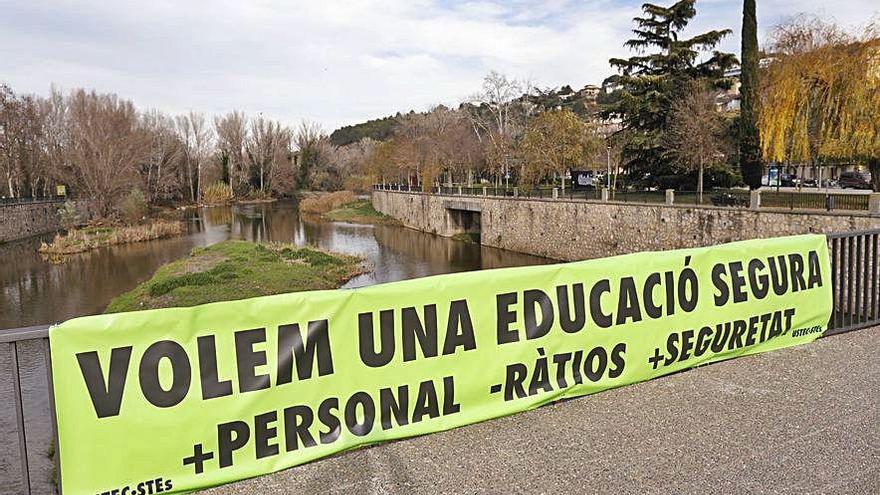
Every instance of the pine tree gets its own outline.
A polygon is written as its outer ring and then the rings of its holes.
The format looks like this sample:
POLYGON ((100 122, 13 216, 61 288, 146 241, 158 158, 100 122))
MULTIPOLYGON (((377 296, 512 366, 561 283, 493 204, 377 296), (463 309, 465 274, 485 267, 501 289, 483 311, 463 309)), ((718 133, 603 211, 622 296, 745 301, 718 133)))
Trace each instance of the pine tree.
POLYGON ((637 27, 632 31, 636 36, 625 43, 626 47, 638 51, 639 55, 624 59, 613 58, 609 61, 620 73, 607 79, 604 84, 617 88, 620 99, 601 113, 606 118, 620 117, 623 121, 623 128, 617 137, 622 140, 622 159, 631 180, 655 185, 683 172, 664 151, 664 132, 672 111, 673 103, 681 98, 693 80, 703 80, 716 88, 729 87, 730 81, 724 78, 724 71, 736 63, 735 55, 712 50, 732 31, 728 29, 711 31, 684 39, 679 36, 689 22, 696 15, 695 0, 681 0, 669 7, 647 4, 641 6, 645 16, 633 18, 637 27), (706 52, 712 52, 705 60, 697 61, 706 52), (658 51, 651 53, 645 53, 652 48, 658 51))
POLYGON ((748 186, 753 189, 760 187, 763 170, 757 121, 758 120, 756 108, 757 101, 759 60, 757 33, 756 0, 744 0, 742 28, 741 63, 741 85, 740 89, 741 101, 739 142, 740 162, 740 167, 743 179, 748 186))

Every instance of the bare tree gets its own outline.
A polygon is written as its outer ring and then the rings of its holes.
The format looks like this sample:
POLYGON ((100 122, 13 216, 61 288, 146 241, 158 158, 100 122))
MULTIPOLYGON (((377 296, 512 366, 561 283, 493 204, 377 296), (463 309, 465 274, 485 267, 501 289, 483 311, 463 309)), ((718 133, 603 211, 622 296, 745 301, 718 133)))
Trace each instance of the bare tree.
POLYGON ((8 86, 0 85, 0 170, 4 175, 8 196, 13 197, 27 195, 34 196, 49 189, 50 178, 44 165, 45 158, 44 137, 44 109, 38 100, 31 96, 16 96, 8 86))
POLYGON ((717 111, 715 103, 715 94, 695 84, 681 99, 674 103, 665 138, 665 150, 687 170, 694 170, 698 172, 697 187, 699 201, 702 202, 704 168, 716 163, 723 157, 724 145, 724 127, 721 114, 717 111))
POLYGON ((232 111, 221 117, 214 117, 214 124, 217 136, 217 150, 224 169, 228 171, 229 184, 238 189, 247 185, 249 178, 248 168, 245 159, 245 147, 248 137, 247 120, 243 112, 237 111, 232 111))
POLYGON ((140 127, 134 105, 129 101, 119 99, 116 95, 87 92, 81 89, 73 91, 67 99, 69 134, 69 141, 63 149, 70 175, 88 196, 95 199, 102 214, 107 215, 122 196, 138 185, 137 165, 145 161, 149 153, 149 141, 147 133, 140 127))
POLYGON ((265 192, 273 188, 279 190, 293 186, 294 181, 292 165, 290 161, 291 132, 277 122, 260 116, 251 120, 250 135, 245 146, 249 166, 257 175, 259 190, 265 192))
POLYGON ((175 124, 174 119, 156 110, 142 114, 142 126, 148 134, 150 142, 149 153, 144 166, 146 170, 144 181, 146 185, 147 200, 151 202, 161 199, 169 199, 176 196, 180 187, 179 178, 180 163, 185 153, 184 146, 175 131, 175 124))
POLYGON ((509 78, 492 70, 484 79, 482 91, 471 97, 467 108, 473 130, 478 140, 483 146, 488 165, 496 173, 496 182, 500 184, 501 177, 509 177, 511 169, 517 161, 515 143, 524 131, 527 122, 534 109, 533 105, 524 97, 533 92, 532 86, 527 82, 509 78))
POLYGON ((327 136, 320 124, 310 121, 302 120, 296 130, 292 139, 297 151, 296 165, 298 166, 297 183, 300 187, 314 187, 311 175, 313 171, 319 168, 327 158, 330 148, 327 136))

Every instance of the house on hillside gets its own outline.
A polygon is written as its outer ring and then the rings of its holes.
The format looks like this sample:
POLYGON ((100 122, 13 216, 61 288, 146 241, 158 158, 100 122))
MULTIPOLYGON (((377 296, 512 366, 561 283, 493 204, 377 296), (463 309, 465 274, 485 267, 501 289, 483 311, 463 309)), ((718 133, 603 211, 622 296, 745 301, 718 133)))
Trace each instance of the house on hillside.
POLYGON ((601 91, 601 87, 593 85, 586 85, 579 91, 579 95, 585 99, 594 100, 597 98, 601 91))

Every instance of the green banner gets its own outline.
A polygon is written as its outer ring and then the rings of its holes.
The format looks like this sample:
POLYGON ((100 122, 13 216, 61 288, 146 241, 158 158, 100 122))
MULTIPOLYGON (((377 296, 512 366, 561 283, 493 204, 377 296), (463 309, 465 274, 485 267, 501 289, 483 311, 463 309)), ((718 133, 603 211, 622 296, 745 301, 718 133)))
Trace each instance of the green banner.
POLYGON ((443 275, 355 289, 294 293, 192 307, 95 316, 71 320, 51 329, 50 338, 63 494, 107 494, 177 493, 277 471, 363 445, 440 431, 529 409, 564 398, 584 395, 649 379, 707 363, 809 342, 819 337, 830 319, 832 294, 826 236, 808 235, 734 243, 706 248, 634 254, 580 262, 443 275))

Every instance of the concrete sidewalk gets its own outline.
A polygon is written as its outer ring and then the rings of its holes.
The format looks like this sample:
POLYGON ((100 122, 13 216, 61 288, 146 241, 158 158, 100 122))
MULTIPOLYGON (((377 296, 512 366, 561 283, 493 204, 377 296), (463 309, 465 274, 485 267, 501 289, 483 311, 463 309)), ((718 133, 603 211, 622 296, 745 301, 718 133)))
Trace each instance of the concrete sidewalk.
POLYGON ((880 358, 880 327, 817 340, 808 345, 737 359, 463 428, 354 451, 274 474, 204 491, 209 494, 365 493, 371 494, 506 493, 880 493, 880 358))

